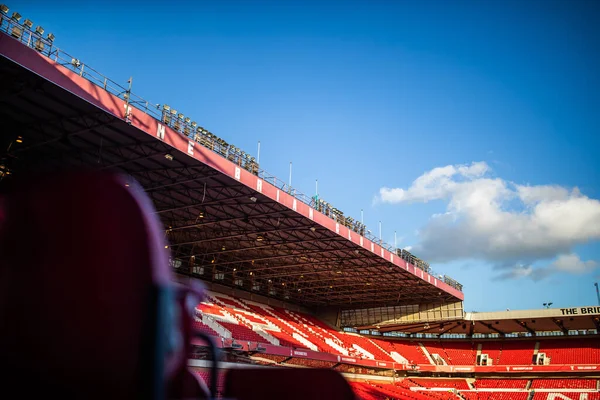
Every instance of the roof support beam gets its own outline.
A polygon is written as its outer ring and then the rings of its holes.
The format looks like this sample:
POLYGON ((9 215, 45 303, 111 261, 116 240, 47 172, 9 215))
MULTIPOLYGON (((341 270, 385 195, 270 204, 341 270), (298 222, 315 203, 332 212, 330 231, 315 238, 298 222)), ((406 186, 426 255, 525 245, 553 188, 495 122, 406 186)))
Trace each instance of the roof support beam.
POLYGON ((534 330, 528 326, 526 322, 524 321, 519 320, 515 319, 516 322, 531 334, 531 335, 536 336, 536 334, 535 330, 534 330))
POLYGON ((505 332, 502 331, 496 328, 492 325, 488 323, 486 323, 482 321, 476 321, 479 323, 483 325, 489 329, 498 333, 503 337, 505 337, 505 332))
POLYGON ((552 322, 564 333, 562 334, 568 335, 568 331, 564 326, 561 320, 560 320, 556 318, 551 318, 552 322))

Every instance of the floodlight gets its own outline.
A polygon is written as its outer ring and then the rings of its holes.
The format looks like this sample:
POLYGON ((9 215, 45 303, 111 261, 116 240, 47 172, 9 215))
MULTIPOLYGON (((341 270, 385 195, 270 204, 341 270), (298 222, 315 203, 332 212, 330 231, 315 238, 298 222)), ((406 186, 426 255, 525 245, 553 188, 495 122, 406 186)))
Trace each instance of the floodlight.
POLYGON ((37 26, 35 30, 40 36, 43 35, 44 31, 43 27, 39 26, 37 26))
POLYGON ((55 35, 51 33, 50 32, 47 36, 47 39, 52 42, 55 40, 55 35))
POLYGON ((33 26, 33 22, 31 20, 27 19, 25 19, 23 23, 23 25, 27 27, 29 29, 31 29, 33 26))
POLYGON ((203 134, 203 128, 199 126, 196 128, 196 132, 201 134, 202 132, 203 134))
POLYGON ((19 21, 22 17, 18 12, 13 12, 12 17, 15 21, 19 21))
POLYGON ((174 117, 177 113, 178 112, 174 109, 171 109, 171 113, 174 117))
POLYGON ((191 120, 189 117, 186 117, 185 120, 185 122, 189 124, 191 120))
POLYGON ((196 128, 197 124, 194 120, 192 123, 191 121, 191 124, 192 128, 196 128))
POLYGON ((170 111, 170 106, 169 106, 165 104, 164 106, 163 104, 163 110, 166 112, 170 111))
POLYGON ((9 9, 5 4, 1 4, 0 7, 0 11, 1 13, 6 15, 7 14, 8 14, 9 9))
POLYGON ((22 32, 22 28, 18 26, 14 26, 11 31, 11 35, 16 38, 19 39, 21 38, 22 32))
POLYGON ((180 113, 178 114, 178 118, 183 120, 184 119, 184 115, 180 113))
POLYGON ((40 52, 44 50, 45 44, 40 40, 39 39, 35 41, 35 46, 36 50, 40 51, 40 52))
POLYGON ((19 135, 18 137, 17 135, 16 141, 15 139, 16 143, 23 143, 23 137, 19 135))
POLYGON ((81 65, 81 64, 80 60, 73 58, 72 57, 71 64, 72 65, 75 67, 79 68, 81 65))

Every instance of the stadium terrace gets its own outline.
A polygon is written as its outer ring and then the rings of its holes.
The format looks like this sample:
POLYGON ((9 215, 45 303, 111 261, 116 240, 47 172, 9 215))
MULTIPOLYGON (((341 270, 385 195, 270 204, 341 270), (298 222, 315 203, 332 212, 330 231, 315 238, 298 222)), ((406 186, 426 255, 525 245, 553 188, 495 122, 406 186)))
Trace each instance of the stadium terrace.
POLYGON ((204 335, 191 341, 188 366, 194 377, 216 385, 219 393, 225 392, 226 371, 321 368, 342 374, 360 399, 465 400, 600 400, 600 306, 479 313, 464 312, 462 284, 447 276, 436 274, 425 261, 372 235, 361 221, 353 219, 319 197, 306 195, 261 169, 257 159, 204 128, 170 106, 153 104, 132 93, 132 79, 123 87, 55 46, 55 37, 4 5, 0 7, 0 68, 2 79, 0 116, 6 125, 0 140, 7 150, 0 158, 0 190, 22 175, 71 169, 114 170, 124 176, 121 189, 149 197, 161 222, 167 242, 160 250, 168 254, 173 281, 186 286, 201 281, 205 298, 194 303, 191 318, 193 330, 204 335), (215 361, 206 338, 221 349, 221 358, 215 361), (210 373, 218 361, 218 380, 211 379, 210 373))

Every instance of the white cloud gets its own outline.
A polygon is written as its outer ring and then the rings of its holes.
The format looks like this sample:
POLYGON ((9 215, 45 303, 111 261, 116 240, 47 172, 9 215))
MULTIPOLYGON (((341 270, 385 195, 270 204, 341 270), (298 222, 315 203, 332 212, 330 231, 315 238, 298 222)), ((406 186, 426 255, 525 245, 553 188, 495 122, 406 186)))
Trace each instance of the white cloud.
POLYGON ((482 175, 487 171, 488 167, 486 163, 474 163, 469 166, 462 165, 441 167, 435 168, 416 179, 408 190, 397 188, 393 189, 385 188, 380 189, 380 200, 384 202, 394 203, 427 201, 445 198, 455 189, 457 182, 452 179, 459 176, 468 177, 477 177, 482 175))
MULTIPOLYGON (((577 188, 571 189, 559 186, 543 185, 518 185, 490 175, 491 169, 484 161, 467 165, 451 165, 434 169, 417 178, 408 189, 382 187, 379 194, 379 201, 396 204, 445 200, 447 204, 446 212, 434 215, 419 232, 419 243, 413 247, 415 254, 431 262, 444 262, 463 259, 476 259, 490 261, 497 265, 531 265, 534 261, 550 259, 559 256, 552 266, 555 270, 569 272, 588 271, 596 265, 581 261, 575 254, 570 254, 574 246, 600 239, 600 201, 582 195, 577 188)), ((539 276, 534 267, 520 267, 514 274, 533 277, 539 276)))
POLYGON ((576 254, 567 254, 563 255, 559 255, 555 261, 551 265, 556 271, 576 273, 577 274, 583 274, 588 273, 594 270, 598 265, 597 261, 590 260, 586 261, 582 261, 576 254))
POLYGON ((510 279, 529 278, 535 281, 543 279, 555 273, 568 273, 581 275, 592 272, 598 267, 598 263, 593 260, 584 261, 580 259, 578 255, 572 253, 558 255, 554 261, 547 266, 537 267, 518 265, 501 273, 497 278, 502 279, 510 279))

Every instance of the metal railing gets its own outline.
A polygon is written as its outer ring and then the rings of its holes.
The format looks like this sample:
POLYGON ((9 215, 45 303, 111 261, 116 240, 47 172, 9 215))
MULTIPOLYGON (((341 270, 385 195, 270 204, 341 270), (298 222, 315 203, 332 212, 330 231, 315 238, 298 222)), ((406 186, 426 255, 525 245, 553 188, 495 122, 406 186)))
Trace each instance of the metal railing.
MULTIPOLYGON (((131 92, 132 78, 128 82, 128 87, 123 86, 100 73, 58 47, 54 43, 53 38, 46 37, 4 14, 0 14, 0 30, 29 47, 121 99, 129 105, 143 112, 214 152, 226 158, 314 209, 319 210, 320 205, 315 197, 310 197, 276 177, 261 169, 253 157, 201 127, 194 122, 173 110, 169 106, 151 102, 131 92)), ((346 223, 346 219, 356 221, 345 216, 343 221, 339 221, 337 216, 330 215, 328 217, 338 222, 394 254, 398 254, 398 250, 375 235, 363 225, 350 224, 346 223)), ((444 276, 443 281, 461 292, 463 286, 451 278, 444 276)), ((420 265, 412 264, 434 276, 442 277, 429 268, 425 269, 420 265)), ((125 111, 122 118, 128 120, 125 111)))

